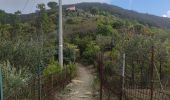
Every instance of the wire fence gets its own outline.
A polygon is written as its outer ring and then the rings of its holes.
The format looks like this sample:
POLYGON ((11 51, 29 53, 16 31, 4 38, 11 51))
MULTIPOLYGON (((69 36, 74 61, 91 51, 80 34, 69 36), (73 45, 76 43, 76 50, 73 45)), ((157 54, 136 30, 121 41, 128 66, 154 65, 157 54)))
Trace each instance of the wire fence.
POLYGON ((100 98, 100 100, 104 100, 106 99, 107 98, 107 100, 112 100, 114 99, 110 96, 112 95, 116 95, 118 100, 170 100, 170 95, 166 90, 166 89, 161 90, 163 89, 158 85, 160 85, 159 82, 154 81, 154 80, 146 82, 146 83, 141 82, 141 80, 139 79, 134 80, 126 74, 124 78, 119 74, 118 73, 108 72, 110 71, 106 70, 106 66, 103 63, 104 61, 101 54, 99 55, 98 56, 98 71, 99 75, 100 83, 102 86, 100 86, 101 92, 105 92, 106 95, 107 93, 107 97, 105 97, 105 99, 103 99, 103 94, 104 93, 100 93, 102 94, 100 98), (153 84, 153 89, 152 87, 153 84), (124 83, 123 81, 124 79, 124 83))
MULTIPOLYGON (((165 90, 161 90, 160 88, 156 87, 157 86, 156 83, 154 83, 155 87, 154 86, 153 93, 152 95, 151 92, 151 88, 149 84, 145 86, 140 82, 134 82, 128 78, 126 76, 125 81, 125 83, 122 89, 122 80, 121 75, 119 75, 115 74, 115 75, 109 77, 103 76, 103 87, 102 85, 103 91, 107 92, 107 100, 112 100, 111 95, 116 95, 119 100, 170 100, 170 94, 165 90)), ((103 74, 105 74, 104 72, 103 74)))
POLYGON ((55 96, 57 92, 58 91, 62 89, 70 82, 73 77, 73 76, 69 68, 66 68, 65 70, 57 74, 55 74, 47 76, 40 76, 32 77, 32 79, 28 81, 30 82, 25 83, 25 85, 21 87, 14 87, 13 89, 9 89, 9 91, 5 92, 4 96, 4 100, 55 100, 55 96))
POLYGON ((125 83, 124 88, 125 86, 124 91, 124 95, 125 97, 130 99, 131 100, 131 99, 140 100, 170 100, 170 95, 168 93, 167 94, 165 90, 161 90, 160 88, 156 87, 156 85, 155 85, 156 83, 154 83, 155 87, 154 86, 153 91, 150 86, 151 85, 145 85, 147 86, 142 85, 142 83, 140 82, 136 83, 138 82, 133 82, 130 80, 126 80, 125 83), (154 91, 153 92, 153 93, 150 92, 154 91))

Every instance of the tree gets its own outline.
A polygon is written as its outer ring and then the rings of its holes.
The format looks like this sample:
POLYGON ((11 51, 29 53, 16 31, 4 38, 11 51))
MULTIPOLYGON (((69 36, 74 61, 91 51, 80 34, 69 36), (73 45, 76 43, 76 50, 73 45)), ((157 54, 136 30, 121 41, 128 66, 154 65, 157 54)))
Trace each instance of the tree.
POLYGON ((7 20, 8 16, 5 12, 6 11, 0 10, 0 24, 5 24, 7 20))
POLYGON ((110 46, 112 41, 112 37, 111 36, 107 36, 97 35, 96 40, 97 45, 99 45, 103 52, 104 51, 105 51, 109 49, 110 51, 111 47, 112 46, 110 46))
POLYGON ((54 24, 52 21, 52 19, 50 19, 45 9, 46 9, 45 6, 45 4, 39 4, 38 3, 37 8, 41 11, 37 13, 39 13, 39 17, 38 15, 36 26, 38 31, 42 31, 37 33, 41 33, 42 35, 42 32, 46 33, 46 34, 50 32, 52 32, 52 30, 53 30, 55 25, 54 24))
POLYGON ((91 41, 87 46, 87 47, 83 53, 83 57, 86 63, 90 64, 94 64, 95 58, 98 52, 100 51, 100 47, 98 45, 97 46, 95 42, 91 41))
POLYGON ((47 4, 50 9, 52 10, 56 10, 58 5, 58 3, 54 2, 50 2, 47 4))
POLYGON ((90 13, 94 15, 98 14, 99 10, 98 12, 98 8, 94 7, 90 9, 90 13))
POLYGON ((140 24, 136 24, 135 26, 134 24, 134 28, 135 34, 143 34, 144 32, 144 26, 140 24))
POLYGON ((112 24, 112 19, 111 21, 109 17, 100 17, 97 24, 97 34, 98 34, 106 36, 111 36, 112 35, 114 31, 117 31, 113 29, 112 24))
POLYGON ((45 11, 46 7, 45 9, 45 4, 41 3, 43 4, 38 4, 37 7, 40 11, 45 11))
POLYGON ((119 20, 115 20, 112 24, 112 27, 116 29, 121 29, 125 26, 124 25, 123 21, 119 20))
POLYGON ((17 15, 21 15, 22 14, 21 11, 17 10, 19 11, 17 11, 13 14, 17 15))
POLYGON ((13 27, 14 26, 19 23, 20 23, 21 19, 20 21, 21 10, 20 12, 19 10, 15 12, 13 16, 11 16, 12 22, 13 27))
POLYGON ((100 34, 106 36, 112 35, 113 31, 113 29, 111 25, 109 25, 99 24, 97 27, 97 34, 100 34))
POLYGON ((66 64, 70 64, 68 63, 74 62, 75 63, 76 58, 79 57, 79 50, 76 45, 68 43, 65 43, 65 44, 64 48, 65 46, 64 51, 64 61, 66 64))

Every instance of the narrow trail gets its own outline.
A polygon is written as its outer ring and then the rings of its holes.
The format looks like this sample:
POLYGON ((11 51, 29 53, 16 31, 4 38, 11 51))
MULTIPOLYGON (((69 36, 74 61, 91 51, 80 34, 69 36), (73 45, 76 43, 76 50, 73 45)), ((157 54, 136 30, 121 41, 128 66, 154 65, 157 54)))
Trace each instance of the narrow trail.
POLYGON ((59 98, 56 100, 97 100, 95 99, 94 98, 94 92, 92 87, 94 78, 91 72, 92 71, 88 69, 90 68, 86 68, 89 66, 84 66, 80 64, 77 64, 78 68, 77 76, 76 78, 72 80, 72 82, 68 85, 67 86, 61 93, 58 94, 56 98, 59 98))

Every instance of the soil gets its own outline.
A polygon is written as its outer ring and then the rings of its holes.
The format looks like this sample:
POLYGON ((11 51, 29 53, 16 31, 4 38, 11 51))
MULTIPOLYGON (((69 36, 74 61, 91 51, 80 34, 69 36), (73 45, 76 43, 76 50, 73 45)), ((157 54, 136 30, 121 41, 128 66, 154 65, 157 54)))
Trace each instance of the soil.
POLYGON ((78 70, 77 75, 77 77, 73 79, 71 83, 67 85, 65 89, 56 95, 56 100, 96 100, 96 96, 99 94, 93 90, 94 75, 92 73, 91 67, 89 66, 84 66, 81 64, 77 64, 78 67, 77 72, 78 70))

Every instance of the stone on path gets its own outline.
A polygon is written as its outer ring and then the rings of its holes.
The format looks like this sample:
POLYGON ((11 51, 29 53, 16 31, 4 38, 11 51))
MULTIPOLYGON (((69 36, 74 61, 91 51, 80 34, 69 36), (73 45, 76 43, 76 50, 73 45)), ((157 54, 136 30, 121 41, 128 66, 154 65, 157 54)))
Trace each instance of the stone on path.
POLYGON ((85 95, 92 95, 92 92, 86 92, 85 95))
POLYGON ((80 84, 85 82, 78 80, 77 80, 72 80, 72 83, 75 84, 80 84))
POLYGON ((88 96, 78 96, 81 98, 88 98, 88 96))

